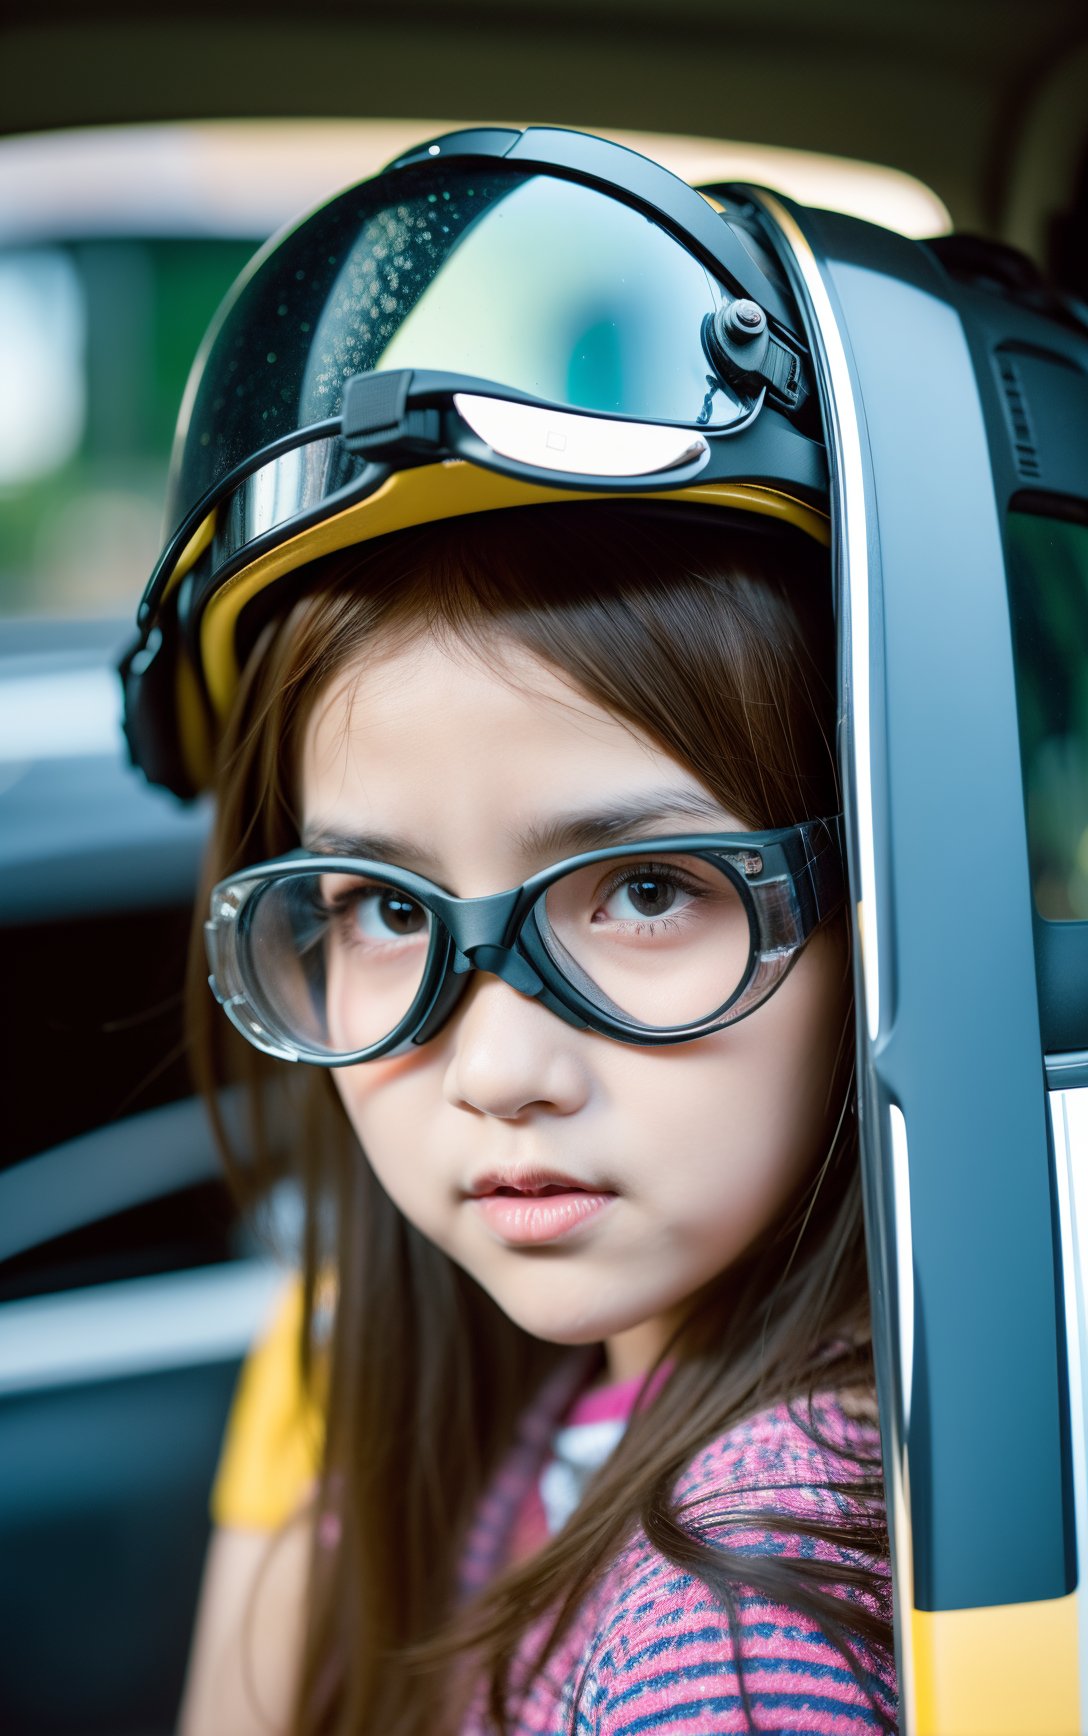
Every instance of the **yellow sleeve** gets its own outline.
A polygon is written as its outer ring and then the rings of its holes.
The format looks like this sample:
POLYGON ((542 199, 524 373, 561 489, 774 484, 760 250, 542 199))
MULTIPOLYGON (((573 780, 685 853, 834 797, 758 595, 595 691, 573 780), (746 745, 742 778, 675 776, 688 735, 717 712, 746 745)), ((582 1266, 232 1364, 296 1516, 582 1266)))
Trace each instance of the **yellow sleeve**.
POLYGON ((217 1526, 271 1531, 286 1522, 304 1501, 317 1475, 323 1445, 324 1419, 303 1388, 300 1359, 300 1342, 303 1298, 301 1277, 291 1277, 278 1299, 269 1327, 247 1355, 235 1392, 211 1496, 211 1517, 217 1526))

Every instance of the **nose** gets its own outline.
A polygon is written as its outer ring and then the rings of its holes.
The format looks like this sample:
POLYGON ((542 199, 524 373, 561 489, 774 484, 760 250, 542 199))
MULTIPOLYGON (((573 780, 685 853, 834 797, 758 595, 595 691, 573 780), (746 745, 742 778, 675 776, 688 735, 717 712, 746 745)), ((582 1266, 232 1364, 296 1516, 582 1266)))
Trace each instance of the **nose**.
POLYGON ((492 974, 476 972, 439 1040, 450 1049, 443 1084, 445 1099, 454 1106, 504 1119, 515 1119, 532 1108, 563 1115, 574 1113, 587 1102, 590 1092, 590 1076, 585 1049, 590 1034, 574 1030, 541 1004, 492 974))

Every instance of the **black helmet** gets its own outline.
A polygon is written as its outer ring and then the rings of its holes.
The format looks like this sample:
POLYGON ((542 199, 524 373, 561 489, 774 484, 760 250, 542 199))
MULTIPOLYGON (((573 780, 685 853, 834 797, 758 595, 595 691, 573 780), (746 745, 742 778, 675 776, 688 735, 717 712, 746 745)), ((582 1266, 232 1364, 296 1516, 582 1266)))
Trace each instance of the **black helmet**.
POLYGON ((749 201, 722 206, 632 151, 578 133, 539 129, 458 133, 417 149, 371 180, 344 192, 265 246, 230 293, 196 361, 181 412, 167 518, 170 535, 141 607, 142 644, 127 664, 128 728, 134 755, 151 779, 189 795, 208 778, 209 746, 231 702, 253 599, 319 554, 417 523, 463 513, 584 496, 648 495, 758 511, 827 538, 826 463, 802 318, 749 201))

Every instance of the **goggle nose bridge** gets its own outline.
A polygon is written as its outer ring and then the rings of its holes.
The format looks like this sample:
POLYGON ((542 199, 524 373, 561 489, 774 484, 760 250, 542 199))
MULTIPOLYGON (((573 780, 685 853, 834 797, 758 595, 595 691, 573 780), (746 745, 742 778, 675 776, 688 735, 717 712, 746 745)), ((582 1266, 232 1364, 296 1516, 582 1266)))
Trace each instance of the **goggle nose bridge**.
POLYGON ((445 978, 419 1029, 412 1035, 411 1044, 418 1046, 430 1039, 445 1024, 468 985, 456 981, 477 969, 498 977, 517 992, 536 1000, 570 1026, 588 1030, 587 1021, 557 998, 537 973, 531 962, 506 944, 514 915, 523 896, 523 888, 464 900, 445 895, 432 901, 453 942, 453 956, 446 967, 445 978))
POLYGON ((439 913, 453 940, 455 952, 449 969, 456 976, 478 969, 497 976, 521 993, 531 996, 539 995, 544 985, 533 967, 507 944, 514 914, 522 897, 521 888, 510 891, 468 899, 444 898, 438 901, 439 913))
POLYGON ((464 952, 458 950, 451 966, 453 973, 460 974, 476 969, 495 975, 522 994, 536 997, 543 988, 543 983, 528 961, 506 947, 484 944, 470 947, 464 952))
POLYGON ((433 896, 432 903, 454 942, 458 955, 471 959, 472 954, 480 948, 504 950, 512 919, 522 896, 522 888, 515 888, 504 892, 463 899, 448 894, 433 896))

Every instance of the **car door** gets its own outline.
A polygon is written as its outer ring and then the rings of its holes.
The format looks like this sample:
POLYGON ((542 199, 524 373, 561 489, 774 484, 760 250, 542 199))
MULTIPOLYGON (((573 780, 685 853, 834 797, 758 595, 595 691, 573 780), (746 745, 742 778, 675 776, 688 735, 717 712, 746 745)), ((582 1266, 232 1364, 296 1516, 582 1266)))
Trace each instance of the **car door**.
POLYGON ((838 218, 792 212, 796 263, 811 292, 835 402, 829 408, 838 496, 842 695, 860 991, 859 1046, 865 1190, 905 1728, 922 1736, 1056 1736, 1083 1727, 1086 1603, 1076 1587, 1085 1541, 1084 1176, 1088 1166, 1088 821, 1088 327, 1017 263, 952 241, 917 250, 838 218))

